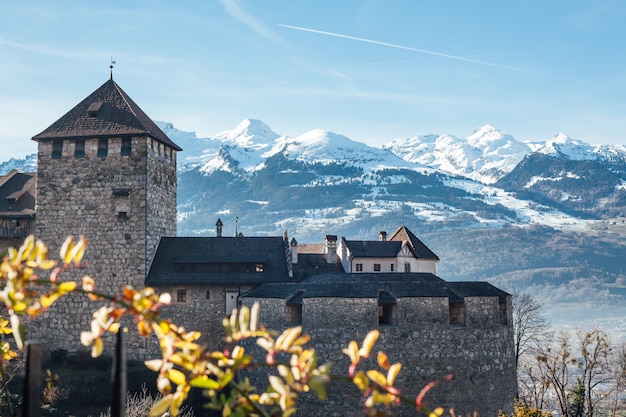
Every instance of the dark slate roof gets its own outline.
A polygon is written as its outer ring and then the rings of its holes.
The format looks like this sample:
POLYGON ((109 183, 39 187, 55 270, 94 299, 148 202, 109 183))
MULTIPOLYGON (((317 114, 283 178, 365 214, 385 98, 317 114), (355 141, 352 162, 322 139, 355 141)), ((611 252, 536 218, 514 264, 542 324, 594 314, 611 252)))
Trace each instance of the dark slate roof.
POLYGON ((342 265, 339 263, 327 263, 325 254, 304 254, 298 253, 298 263, 293 264, 294 275, 298 278, 302 278, 309 275, 328 273, 333 273, 335 274, 344 272, 342 265))
POLYGON ((366 241, 344 240, 351 253, 354 258, 366 257, 387 258, 396 258, 403 244, 399 241, 394 242, 388 241, 366 241))
POLYGON ((488 296, 499 297, 500 302, 504 302, 510 294, 486 282, 455 281, 447 283, 449 290, 460 297, 461 299, 465 297, 481 297, 488 296))
POLYGON ((296 282, 263 284, 245 293, 241 297, 254 298, 275 298, 288 300, 292 303, 296 303, 299 298, 379 298, 380 292, 384 292, 383 301, 387 302, 399 297, 448 297, 446 282, 430 273, 341 273, 339 274, 323 274, 311 276, 302 281, 296 282))
POLYGON ((32 138, 36 141, 73 138, 92 138, 118 136, 128 136, 147 135, 178 151, 183 150, 173 142, 169 138, 114 81, 110 79, 58 120, 45 130, 32 138))
POLYGON ((145 283, 152 286, 165 285, 253 285, 269 282, 283 282, 288 280, 287 261, 285 251, 285 241, 280 237, 165 237, 161 239, 145 283), (181 272, 176 270, 176 264, 187 264, 236 263, 264 263, 263 272, 181 272))
POLYGON ((0 176, 0 217, 7 218, 31 218, 35 216, 36 175, 33 173, 21 173, 13 170, 4 176, 0 176))
POLYGON ((414 234, 405 226, 402 226, 392 233, 388 240, 391 241, 408 241, 410 245, 413 252, 417 258, 430 259, 434 259, 439 260, 439 257, 433 252, 414 234))

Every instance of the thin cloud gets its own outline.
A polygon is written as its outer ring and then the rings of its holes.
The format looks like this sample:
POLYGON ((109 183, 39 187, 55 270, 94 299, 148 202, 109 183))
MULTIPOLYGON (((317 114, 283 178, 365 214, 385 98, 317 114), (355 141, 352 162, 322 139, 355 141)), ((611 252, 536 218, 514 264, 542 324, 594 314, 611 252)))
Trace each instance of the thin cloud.
POLYGON ((401 45, 378 41, 330 32, 294 26, 282 24, 277 25, 285 28, 319 34, 373 44, 400 49, 426 54, 450 59, 477 64, 521 72, 539 75, 548 76, 547 74, 537 72, 521 68, 497 64, 490 62, 454 55, 433 51, 401 45))
POLYGON ((254 17, 248 13, 234 0, 221 0, 222 4, 228 13, 237 20, 251 29, 258 34, 266 38, 285 46, 289 46, 285 41, 274 33, 254 17))
POLYGON ((27 51, 51 56, 66 58, 73 58, 78 59, 93 58, 97 56, 97 54, 91 51, 79 52, 75 52, 51 48, 43 46, 19 43, 7 40, 0 38, 0 45, 4 45, 10 47, 27 51))

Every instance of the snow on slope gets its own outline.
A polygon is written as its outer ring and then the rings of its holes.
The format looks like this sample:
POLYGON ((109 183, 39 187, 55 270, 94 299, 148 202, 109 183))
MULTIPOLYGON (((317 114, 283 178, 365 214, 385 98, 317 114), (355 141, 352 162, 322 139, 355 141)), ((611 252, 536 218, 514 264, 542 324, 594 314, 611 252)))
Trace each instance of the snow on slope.
POLYGON ((396 139, 384 147, 407 161, 418 163, 446 172, 467 177, 488 184, 496 182, 499 178, 513 169, 531 150, 529 146, 516 140, 513 136, 505 134, 489 125, 485 125, 476 130, 473 134, 466 138, 460 138, 450 135, 432 135, 418 136, 406 139, 396 139))
POLYGON ((0 176, 5 175, 12 170, 15 169, 21 172, 36 172, 37 168, 37 154, 36 153, 25 156, 25 159, 18 159, 12 158, 7 161, 0 162, 0 176))
POLYGON ((320 129, 316 129, 299 136, 274 149, 275 153, 281 152, 286 158, 315 163, 327 164, 334 163, 344 163, 348 166, 362 167, 366 170, 372 170, 393 167, 399 167, 413 169, 417 168, 415 164, 406 161, 388 151, 368 146, 365 143, 354 141, 342 135, 320 129))

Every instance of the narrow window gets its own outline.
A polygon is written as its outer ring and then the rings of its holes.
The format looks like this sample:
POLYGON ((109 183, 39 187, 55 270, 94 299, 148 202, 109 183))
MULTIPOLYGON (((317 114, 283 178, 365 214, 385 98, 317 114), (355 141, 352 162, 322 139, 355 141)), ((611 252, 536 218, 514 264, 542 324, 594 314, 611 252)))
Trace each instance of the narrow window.
POLYGON ((405 262, 405 272, 410 273, 411 271, 411 264, 407 262, 406 264, 405 262))
POLYGON ((285 318, 287 326, 294 326, 302 324, 302 304, 285 304, 285 318))
POLYGON ((131 138, 122 138, 121 149, 121 155, 123 156, 127 156, 131 155, 131 138))
POLYGON ((363 270, 363 264, 359 263, 358 262, 355 266, 356 270, 356 272, 362 272, 363 270))
POLYGON ((83 139, 77 139, 75 143, 74 157, 79 158, 84 157, 85 155, 85 140, 83 139))
POLYGON ((205 299, 209 300, 210 298, 210 290, 207 289, 205 292, 205 299))
POLYGON ((381 270, 381 264, 375 263, 374 266, 374 271, 376 272, 380 272, 381 270))
POLYGON ((233 310, 237 307, 238 295, 239 295, 238 291, 226 291, 226 301, 225 310, 227 317, 228 315, 229 317, 233 310))
POLYGON ((101 138, 98 143, 98 147, 97 156, 100 157, 106 157, 108 153, 108 139, 106 138, 101 138))
POLYGON ((392 264, 394 263, 390 264, 390 271, 393 272, 394 272, 394 264, 392 264))
POLYGON ((465 325, 465 307, 464 302, 449 302, 449 317, 450 325, 463 326, 465 325))
POLYGON ((181 303, 185 303, 187 300, 187 293, 185 289, 181 289, 177 290, 177 302, 181 303))
POLYGON ((507 310, 506 306, 506 302, 501 302, 499 303, 500 321, 501 323, 506 325, 507 324, 508 324, 507 310))
POLYGON ((378 308, 379 325, 393 325, 395 316, 396 308, 396 303, 379 303, 378 308))
POLYGON ((63 144, 63 140, 54 140, 53 143, 51 158, 56 159, 60 159, 62 155, 63 144))

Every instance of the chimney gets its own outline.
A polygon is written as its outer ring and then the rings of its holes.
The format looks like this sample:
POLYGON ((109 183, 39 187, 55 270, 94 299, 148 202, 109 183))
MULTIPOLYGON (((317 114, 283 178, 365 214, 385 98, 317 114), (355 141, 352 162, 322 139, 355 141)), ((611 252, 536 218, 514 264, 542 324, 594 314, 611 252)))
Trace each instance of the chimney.
POLYGON ((324 247, 326 255, 326 260, 328 264, 333 264, 337 262, 337 252, 336 254, 337 246, 337 235, 326 235, 325 238, 324 247))
POLYGON ((291 256, 292 264, 297 264, 298 262, 298 250, 297 246, 298 244, 295 238, 292 238, 290 243, 291 249, 291 256))
POLYGON ((385 231, 380 231, 379 234, 379 241, 386 241, 387 239, 387 232, 385 231))
POLYGON ((216 229, 217 237, 222 237, 222 228, 223 224, 220 218, 219 217, 216 223, 216 229))

